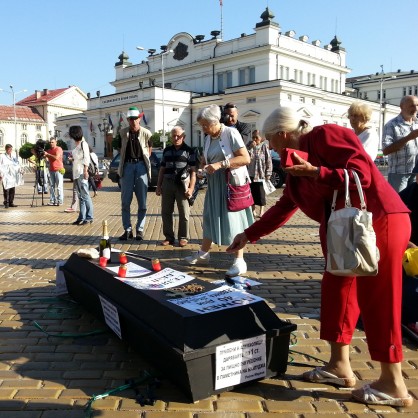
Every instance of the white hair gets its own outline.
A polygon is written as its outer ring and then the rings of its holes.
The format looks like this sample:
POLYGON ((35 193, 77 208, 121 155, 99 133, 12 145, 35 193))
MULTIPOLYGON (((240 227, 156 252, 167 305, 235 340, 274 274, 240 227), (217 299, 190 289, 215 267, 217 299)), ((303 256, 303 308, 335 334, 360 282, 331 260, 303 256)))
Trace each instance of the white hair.
POLYGON ((301 119, 301 118, 295 110, 289 107, 279 107, 272 112, 265 120, 263 126, 263 131, 264 135, 270 135, 275 134, 279 132, 288 132, 295 133, 298 135, 303 134, 308 132, 312 129, 305 120, 301 119))
POLYGON ((213 123, 219 122, 221 117, 221 111, 219 106, 214 104, 209 106, 208 106, 200 110, 197 115, 197 121, 204 120, 213 123))

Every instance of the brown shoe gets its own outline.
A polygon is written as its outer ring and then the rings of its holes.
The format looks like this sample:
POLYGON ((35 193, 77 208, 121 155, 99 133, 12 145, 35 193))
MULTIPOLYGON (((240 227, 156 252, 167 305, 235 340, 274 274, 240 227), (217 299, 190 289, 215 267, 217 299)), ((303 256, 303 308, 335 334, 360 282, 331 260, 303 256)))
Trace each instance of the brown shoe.
POLYGON ((188 244, 188 240, 186 239, 180 239, 179 241, 179 245, 180 247, 184 247, 188 244))
POLYGON ((165 240, 161 242, 161 245, 164 246, 174 245, 174 242, 173 241, 165 240))

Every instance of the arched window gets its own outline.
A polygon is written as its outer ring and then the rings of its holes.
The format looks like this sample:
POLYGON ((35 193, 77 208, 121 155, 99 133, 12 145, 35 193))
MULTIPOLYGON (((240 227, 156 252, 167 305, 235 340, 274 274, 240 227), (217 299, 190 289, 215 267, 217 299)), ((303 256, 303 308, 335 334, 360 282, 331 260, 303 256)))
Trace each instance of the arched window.
POLYGON ((37 134, 36 137, 36 141, 41 140, 42 140, 42 134, 37 134))
POLYGON ((25 144, 26 142, 27 144, 27 135, 26 133, 22 133, 21 136, 21 146, 25 144))

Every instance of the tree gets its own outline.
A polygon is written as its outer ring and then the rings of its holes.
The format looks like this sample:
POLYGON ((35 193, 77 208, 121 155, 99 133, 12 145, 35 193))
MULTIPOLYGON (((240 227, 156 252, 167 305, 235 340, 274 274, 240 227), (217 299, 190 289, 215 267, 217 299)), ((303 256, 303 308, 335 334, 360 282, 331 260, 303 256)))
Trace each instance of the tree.
POLYGON ((19 157, 23 159, 27 159, 31 157, 33 155, 31 151, 35 146, 34 144, 27 142, 20 147, 19 152, 19 157))

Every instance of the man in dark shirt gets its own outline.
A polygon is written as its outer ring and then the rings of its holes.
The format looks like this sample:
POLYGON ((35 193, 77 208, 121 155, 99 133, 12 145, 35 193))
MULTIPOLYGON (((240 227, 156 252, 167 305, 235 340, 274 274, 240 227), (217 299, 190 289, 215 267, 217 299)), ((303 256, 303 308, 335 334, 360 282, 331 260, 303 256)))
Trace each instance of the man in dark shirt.
POLYGON ((251 125, 243 122, 238 121, 238 110, 235 104, 231 103, 227 103, 223 108, 223 121, 225 125, 231 127, 235 127, 241 135, 245 145, 248 146, 252 142, 251 133, 251 125))
POLYGON ((137 200, 138 208, 136 230, 136 240, 140 241, 144 239, 143 232, 145 221, 148 184, 151 177, 151 172, 149 140, 152 135, 150 131, 145 128, 140 126, 140 111, 135 107, 130 107, 127 113, 127 117, 129 124, 128 128, 121 129, 120 133, 121 141, 120 161, 118 169, 118 173, 120 177, 121 190, 122 220, 124 232, 118 239, 122 241, 133 238, 130 208, 134 192, 137 200))
POLYGON ((178 233, 179 246, 183 247, 187 245, 189 236, 189 221, 190 207, 188 199, 192 196, 196 180, 196 151, 184 143, 185 135, 184 130, 179 126, 175 126, 171 132, 171 138, 173 145, 166 148, 163 153, 158 179, 156 192, 157 196, 162 196, 162 211, 163 233, 166 239, 160 243, 164 246, 174 245, 175 241, 175 237, 173 225, 174 202, 177 202, 177 206, 179 214, 178 233))

